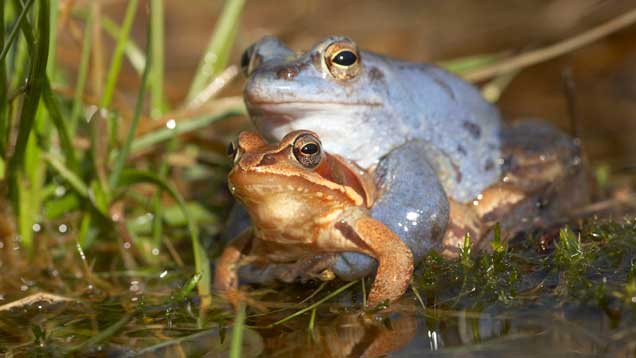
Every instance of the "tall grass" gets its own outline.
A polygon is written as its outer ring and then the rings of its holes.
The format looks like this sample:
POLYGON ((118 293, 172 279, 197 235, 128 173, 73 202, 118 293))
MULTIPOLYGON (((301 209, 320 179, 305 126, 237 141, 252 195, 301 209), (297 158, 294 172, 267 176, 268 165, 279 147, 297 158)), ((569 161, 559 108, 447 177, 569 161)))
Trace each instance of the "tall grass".
MULTIPOLYGON (((98 4, 89 4, 90 9, 74 8, 72 18, 83 26, 78 70, 71 97, 67 97, 55 89, 70 86, 56 73, 66 71, 55 64, 56 33, 59 1, 55 0, 4 1, 0 6, 0 170, 0 187, 6 187, 16 216, 18 234, 27 259, 36 252, 40 235, 34 229, 40 221, 61 216, 70 221, 71 233, 89 255, 93 244, 102 241, 121 240, 121 235, 134 238, 134 245, 142 255, 121 261, 127 264, 136 261, 152 266, 161 262, 153 258, 167 239, 164 227, 174 225, 169 231, 171 235, 177 235, 182 224, 191 239, 195 273, 199 278, 197 288, 204 305, 210 303, 210 269, 206 250, 200 241, 198 223, 190 211, 195 202, 185 200, 170 181, 171 164, 162 157, 146 158, 141 162, 130 160, 142 150, 152 149, 160 152, 164 141, 169 141, 173 150, 179 149, 178 135, 197 129, 219 119, 242 112, 240 107, 224 108, 221 112, 201 117, 179 117, 177 129, 158 128, 138 138, 137 131, 140 123, 147 118, 158 118, 170 111, 164 97, 164 1, 152 0, 145 53, 141 52, 130 36, 139 6, 138 0, 128 1, 121 24, 101 13, 98 4), (115 102, 121 70, 125 61, 142 70, 139 88, 132 112, 115 102), (93 79, 92 91, 100 95, 97 111, 87 99, 88 73, 100 71, 99 63, 108 63, 104 84, 93 79), (149 211, 155 216, 151 237, 136 229, 127 213, 141 213, 149 211), (93 30, 104 31, 115 39, 115 47, 109 59, 95 58, 96 54, 102 53, 101 35, 93 30), (139 199, 145 195, 137 193, 138 183, 167 194, 167 199, 157 194, 152 204, 139 199), (183 220, 168 217, 176 215, 174 210, 164 210, 166 205, 177 205, 183 220), (122 137, 117 129, 124 122, 127 129, 122 137), (59 186, 64 189, 61 195, 52 195, 59 186), (88 143, 89 148, 79 148, 80 143, 88 143)), ((196 75, 191 91, 195 96, 201 82, 204 88, 227 64, 244 0, 229 0, 209 44, 213 44, 203 57, 210 56, 210 51, 218 51, 218 59, 211 68, 199 67, 199 73, 206 72, 207 76, 196 75)))

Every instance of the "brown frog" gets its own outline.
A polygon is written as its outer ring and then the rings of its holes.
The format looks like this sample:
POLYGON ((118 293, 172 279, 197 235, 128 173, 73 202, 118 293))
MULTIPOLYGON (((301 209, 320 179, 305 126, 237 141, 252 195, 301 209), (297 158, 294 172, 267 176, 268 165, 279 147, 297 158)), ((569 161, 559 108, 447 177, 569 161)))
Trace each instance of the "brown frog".
POLYGON ((228 176, 229 191, 247 208, 252 225, 228 243, 217 263, 214 287, 225 293, 235 292, 238 285, 238 270, 241 265, 263 266, 273 264, 290 264, 274 276, 288 282, 300 275, 300 271, 309 272, 329 271, 329 254, 345 252, 358 252, 374 258, 378 264, 375 279, 368 296, 368 305, 373 306, 386 300, 393 301, 400 297, 408 287, 413 271, 413 255, 408 246, 392 231, 381 222, 370 217, 369 212, 375 197, 375 186, 370 175, 341 158, 324 152, 318 136, 314 132, 301 130, 288 133, 278 144, 269 144, 256 132, 242 132, 236 144, 231 146, 229 151, 234 159, 234 166, 228 176))

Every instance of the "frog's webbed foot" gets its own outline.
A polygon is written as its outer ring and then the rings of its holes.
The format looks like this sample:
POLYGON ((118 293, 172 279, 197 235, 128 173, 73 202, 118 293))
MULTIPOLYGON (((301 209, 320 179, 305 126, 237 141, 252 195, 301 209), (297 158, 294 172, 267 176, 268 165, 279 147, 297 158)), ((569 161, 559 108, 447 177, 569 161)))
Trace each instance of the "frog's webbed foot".
POLYGON ((247 228, 227 244, 221 256, 217 259, 216 263, 214 279, 214 288, 220 292, 236 310, 238 307, 239 303, 244 300, 245 296, 238 288, 239 281, 238 274, 238 269, 242 260, 249 249, 253 239, 253 229, 247 228))
POLYGON ((377 259, 378 265, 374 282, 369 293, 367 302, 369 306, 374 306, 386 300, 393 301, 402 296, 408 287, 411 279, 414 265, 412 252, 401 240, 398 236, 382 223, 374 219, 364 217, 358 219, 351 223, 347 222, 340 222, 335 226, 345 238, 354 246, 356 251, 364 253, 377 259))
MULTIPOLYGON (((423 154, 426 150, 426 146, 422 143, 417 141, 411 141, 395 149, 381 160, 374 173, 378 187, 379 196, 371 210, 371 217, 383 223, 392 231, 411 249, 416 264, 432 249, 439 249, 449 218, 449 204, 445 193, 433 169, 423 154)), ((376 262, 369 256, 357 253, 344 253, 339 256, 333 268, 337 276, 346 280, 353 280, 371 274, 376 267, 376 262)))

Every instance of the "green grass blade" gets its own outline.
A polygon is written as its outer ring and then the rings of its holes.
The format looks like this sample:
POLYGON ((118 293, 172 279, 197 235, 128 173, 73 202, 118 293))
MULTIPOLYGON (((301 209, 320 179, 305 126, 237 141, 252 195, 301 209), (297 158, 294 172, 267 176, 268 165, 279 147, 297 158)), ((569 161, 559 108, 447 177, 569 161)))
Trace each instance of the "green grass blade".
POLYGON ((287 321, 305 313, 319 306, 323 303, 338 295, 347 289, 360 281, 361 280, 352 281, 342 286, 336 290, 311 305, 304 308, 286 317, 267 326, 268 327, 273 327, 281 324, 287 321))
POLYGON ((175 299, 178 301, 185 299, 190 293, 198 284, 202 277, 201 273, 196 272, 191 279, 187 281, 185 285, 177 292, 175 299))
POLYGON ((52 91, 49 81, 45 81, 42 93, 43 100, 46 106, 50 118, 53 122, 56 128, 60 142, 61 149, 71 169, 75 171, 79 171, 79 166, 71 139, 71 135, 62 116, 59 104, 52 91))
POLYGON ((197 285, 199 294, 202 298, 202 305, 206 305, 209 301, 210 293, 211 276, 208 258, 204 248, 199 242, 198 233, 198 229, 195 222, 189 214, 184 200, 176 189, 166 181, 151 172, 128 169, 122 172, 120 180, 122 186, 129 186, 140 183, 148 183, 156 185, 158 188, 168 193, 177 203, 188 220, 188 228, 192 242, 195 261, 195 271, 203 276, 197 285))
MULTIPOLYGON (((145 56, 142 50, 135 43, 132 39, 128 39, 128 40, 125 46, 125 53, 134 69, 141 75, 143 71, 145 62, 146 61, 145 56)), ((103 15, 102 14, 101 23, 102 27, 111 37, 115 39, 120 36, 121 30, 119 26, 111 19, 103 15)))
MULTIPOLYGON (((162 115, 164 111, 163 91, 164 79, 164 7, 164 0, 151 0, 151 36, 153 67, 152 65, 150 84, 150 109, 152 118, 156 118, 162 115)), ((161 193, 157 193, 153 199, 153 210, 154 214, 152 234, 152 238, 155 245, 159 246, 161 242, 163 231, 161 193)), ((159 165, 159 176, 164 179, 169 169, 168 161, 162 161, 159 165)), ((173 139, 166 150, 165 155, 173 151, 176 146, 176 139, 173 139)))
POLYGON ((105 329, 99 332, 87 340, 79 344, 72 347, 65 352, 70 353, 84 350, 105 341, 111 337, 127 324, 132 318, 132 314, 129 313, 124 315, 121 319, 105 329))
POLYGON ((230 348, 230 358, 241 358, 241 354, 243 339, 243 334, 245 326, 245 322, 246 310, 245 304, 241 301, 236 317, 235 315, 234 323, 232 331, 231 343, 230 348))
POLYGON ((84 200, 90 203, 95 210, 105 217, 108 217, 108 209, 106 204, 97 199, 99 199, 87 185, 76 174, 63 164, 61 160, 50 154, 46 153, 41 156, 47 164, 61 177, 65 180, 76 193, 84 200))
POLYGON ((106 84, 101 102, 101 107, 106 108, 110 106, 114 93, 115 88, 122 63, 122 59, 124 52, 126 43, 128 42, 128 39, 134 18, 138 5, 138 0, 129 0, 122 26, 113 55, 107 77, 106 84))
POLYGON ((198 130, 207 126, 213 122, 227 118, 240 115, 244 113, 243 107, 235 108, 213 115, 210 115, 199 117, 183 122, 179 122, 174 129, 162 128, 144 135, 134 140, 131 146, 131 152, 136 152, 153 146, 161 142, 165 141, 182 134, 198 130))
POLYGON ((17 228, 20 235, 20 244, 29 255, 31 255, 33 251, 33 236, 31 215, 33 214, 30 205, 33 202, 30 187, 27 182, 25 172, 21 171, 13 175, 16 181, 16 185, 14 197, 17 198, 17 203, 13 204, 17 212, 17 228))
POLYGON ((74 94, 73 103, 69 124, 69 132, 72 136, 75 134, 80 114, 83 106, 82 99, 88 74, 88 71, 90 63, 90 57, 92 46, 92 39, 93 37, 91 33, 93 17, 92 16, 92 12, 88 12, 85 22, 84 37, 82 44, 82 48, 78 73, 77 81, 74 94))
MULTIPOLYGON (((4 61, 5 58, 17 37, 17 35, 24 23, 27 18, 25 18, 34 2, 34 0, 28 0, 23 7, 21 6, 21 2, 17 2, 22 8, 20 13, 17 18, 14 26, 9 35, 9 37, 2 48, 2 52, 0 52, 0 61, 4 61)), ((4 7, 4 1, 2 5, 4 7)))
POLYGON ((235 37, 238 23, 246 0, 226 0, 222 14, 216 24, 212 37, 202 58, 199 64, 188 93, 186 102, 192 101, 200 91, 204 89, 209 82, 226 66, 235 37))
MULTIPOLYGON (((153 60, 151 51, 152 43, 149 43, 148 45, 145 69, 143 73, 139 91, 136 101, 134 112, 127 135, 121 149, 118 154, 109 179, 109 183, 112 188, 116 188, 121 174, 127 159, 131 150, 132 143, 140 120, 145 96, 153 60)), ((149 35, 149 41, 151 38, 149 35)))
MULTIPOLYGON (((31 135, 27 146, 25 162, 25 174, 24 180, 20 182, 20 187, 21 193, 19 207, 19 221, 20 225, 19 230, 22 240, 21 242, 31 257, 33 257, 34 239, 33 225, 40 219, 42 204, 42 200, 45 172, 46 168, 42 160, 42 153, 41 144, 37 139, 37 130, 34 130, 31 135)), ((40 126, 47 121, 44 112, 41 107, 36 116, 36 126, 40 126)))
MULTIPOLYGON (((38 77, 40 90, 40 95, 57 130, 63 152, 71 168, 78 169, 78 163, 75 154, 70 135, 62 116, 60 106, 55 97, 52 91, 49 79, 46 74, 38 77)), ((52 36, 49 34, 50 22, 50 13, 46 13, 48 4, 40 4, 38 19, 39 26, 47 26, 44 33, 38 33, 38 43, 35 42, 35 38, 27 19, 23 23, 23 33, 32 50, 36 44, 40 48, 34 50, 39 51, 44 51, 43 46, 47 46, 46 52, 48 56, 48 50, 51 48, 49 41, 52 36)), ((44 66, 46 72, 48 68, 48 57, 44 66)), ((29 96, 28 89, 33 86, 29 86, 24 96, 29 96)), ((37 104, 35 110, 37 114, 37 104)))
MULTIPOLYGON (((161 194, 157 193, 153 199, 153 208, 154 214, 152 234, 152 238, 155 245, 159 246, 161 242, 163 231, 163 211, 161 199, 161 194)), ((158 172, 160 177, 164 180, 166 178, 169 170, 169 162, 166 160, 160 163, 158 172)), ((164 153, 164 155, 168 155, 176 150, 178 142, 178 137, 174 137, 168 144, 164 153)))
POLYGON ((56 58, 57 32, 56 32, 58 21, 58 16, 59 0, 50 0, 50 27, 49 52, 49 57, 47 65, 47 74, 50 80, 54 80, 56 73, 55 74, 56 66, 56 58))
POLYGON ((90 200, 88 187, 85 184, 79 177, 63 164, 61 160, 50 154, 44 154, 43 158, 57 173, 59 175, 72 187, 75 192, 80 195, 83 199, 90 200))
MULTIPOLYGON (((5 56, 0 59, 0 159, 4 159, 9 133, 8 100, 6 65, 5 56)), ((4 49, 5 41, 4 43, 5 33, 4 29, 5 25, 4 19, 5 17, 5 5, 4 3, 0 5, 0 48, 4 49)), ((4 177, 4 171, 3 169, 0 179, 1 181, 4 177)))
POLYGON ((151 48, 153 61, 150 84, 151 84, 150 98, 151 110, 151 117, 155 118, 163 115, 164 105, 164 96, 163 92, 164 80, 164 21, 164 4, 163 0, 151 0, 150 6, 151 14, 150 18, 151 24, 152 47, 151 48))
MULTIPOLYGON (((24 99, 15 147, 14 153, 9 162, 9 175, 23 168, 24 162, 24 158, 28 140, 33 126, 42 91, 46 84, 46 70, 48 55, 49 29, 49 4, 48 0, 43 0, 40 4, 37 28, 38 34, 38 41, 29 46, 34 49, 31 66, 27 81, 29 84, 26 89, 24 99)), ((33 37, 29 27, 23 27, 26 39, 33 41, 33 37)), ((22 25, 27 24, 22 21, 22 25)))
POLYGON ((49 0, 42 0, 38 8, 37 21, 37 40, 36 42, 26 19, 20 24, 32 54, 31 66, 27 81, 28 85, 25 92, 17 138, 13 155, 10 159, 8 171, 9 177, 10 196, 18 213, 18 229, 22 238, 22 244, 30 255, 33 253, 33 235, 32 226, 39 213, 39 195, 43 178, 42 167, 39 160, 40 150, 33 134, 42 91, 46 84, 46 69, 48 57, 49 41, 49 0))
MULTIPOLYGON (((135 40, 129 38, 125 45, 124 52, 130 63, 137 73, 141 75, 143 71, 146 59, 144 53, 134 41, 135 40)), ((120 37, 121 29, 117 23, 104 14, 100 14, 100 26, 112 39, 116 40, 120 37)), ((73 16, 86 20, 91 12, 83 10, 73 10, 73 16)))

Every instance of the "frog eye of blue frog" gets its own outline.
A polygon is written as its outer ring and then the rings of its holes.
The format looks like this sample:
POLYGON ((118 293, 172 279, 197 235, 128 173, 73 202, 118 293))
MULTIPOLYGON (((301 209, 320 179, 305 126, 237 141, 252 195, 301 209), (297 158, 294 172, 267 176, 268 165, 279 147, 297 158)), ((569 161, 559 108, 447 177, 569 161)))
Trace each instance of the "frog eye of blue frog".
POLYGON ((305 167, 310 168, 314 168, 320 163, 321 159, 321 149, 319 140, 314 136, 310 134, 303 134, 296 138, 293 145, 293 152, 294 156, 299 163, 305 167))
POLYGON ((339 41, 331 44, 325 49, 324 56, 324 60, 327 68, 333 77, 338 80, 349 80, 355 78, 360 71, 361 65, 360 55, 355 44, 349 41, 339 41))

